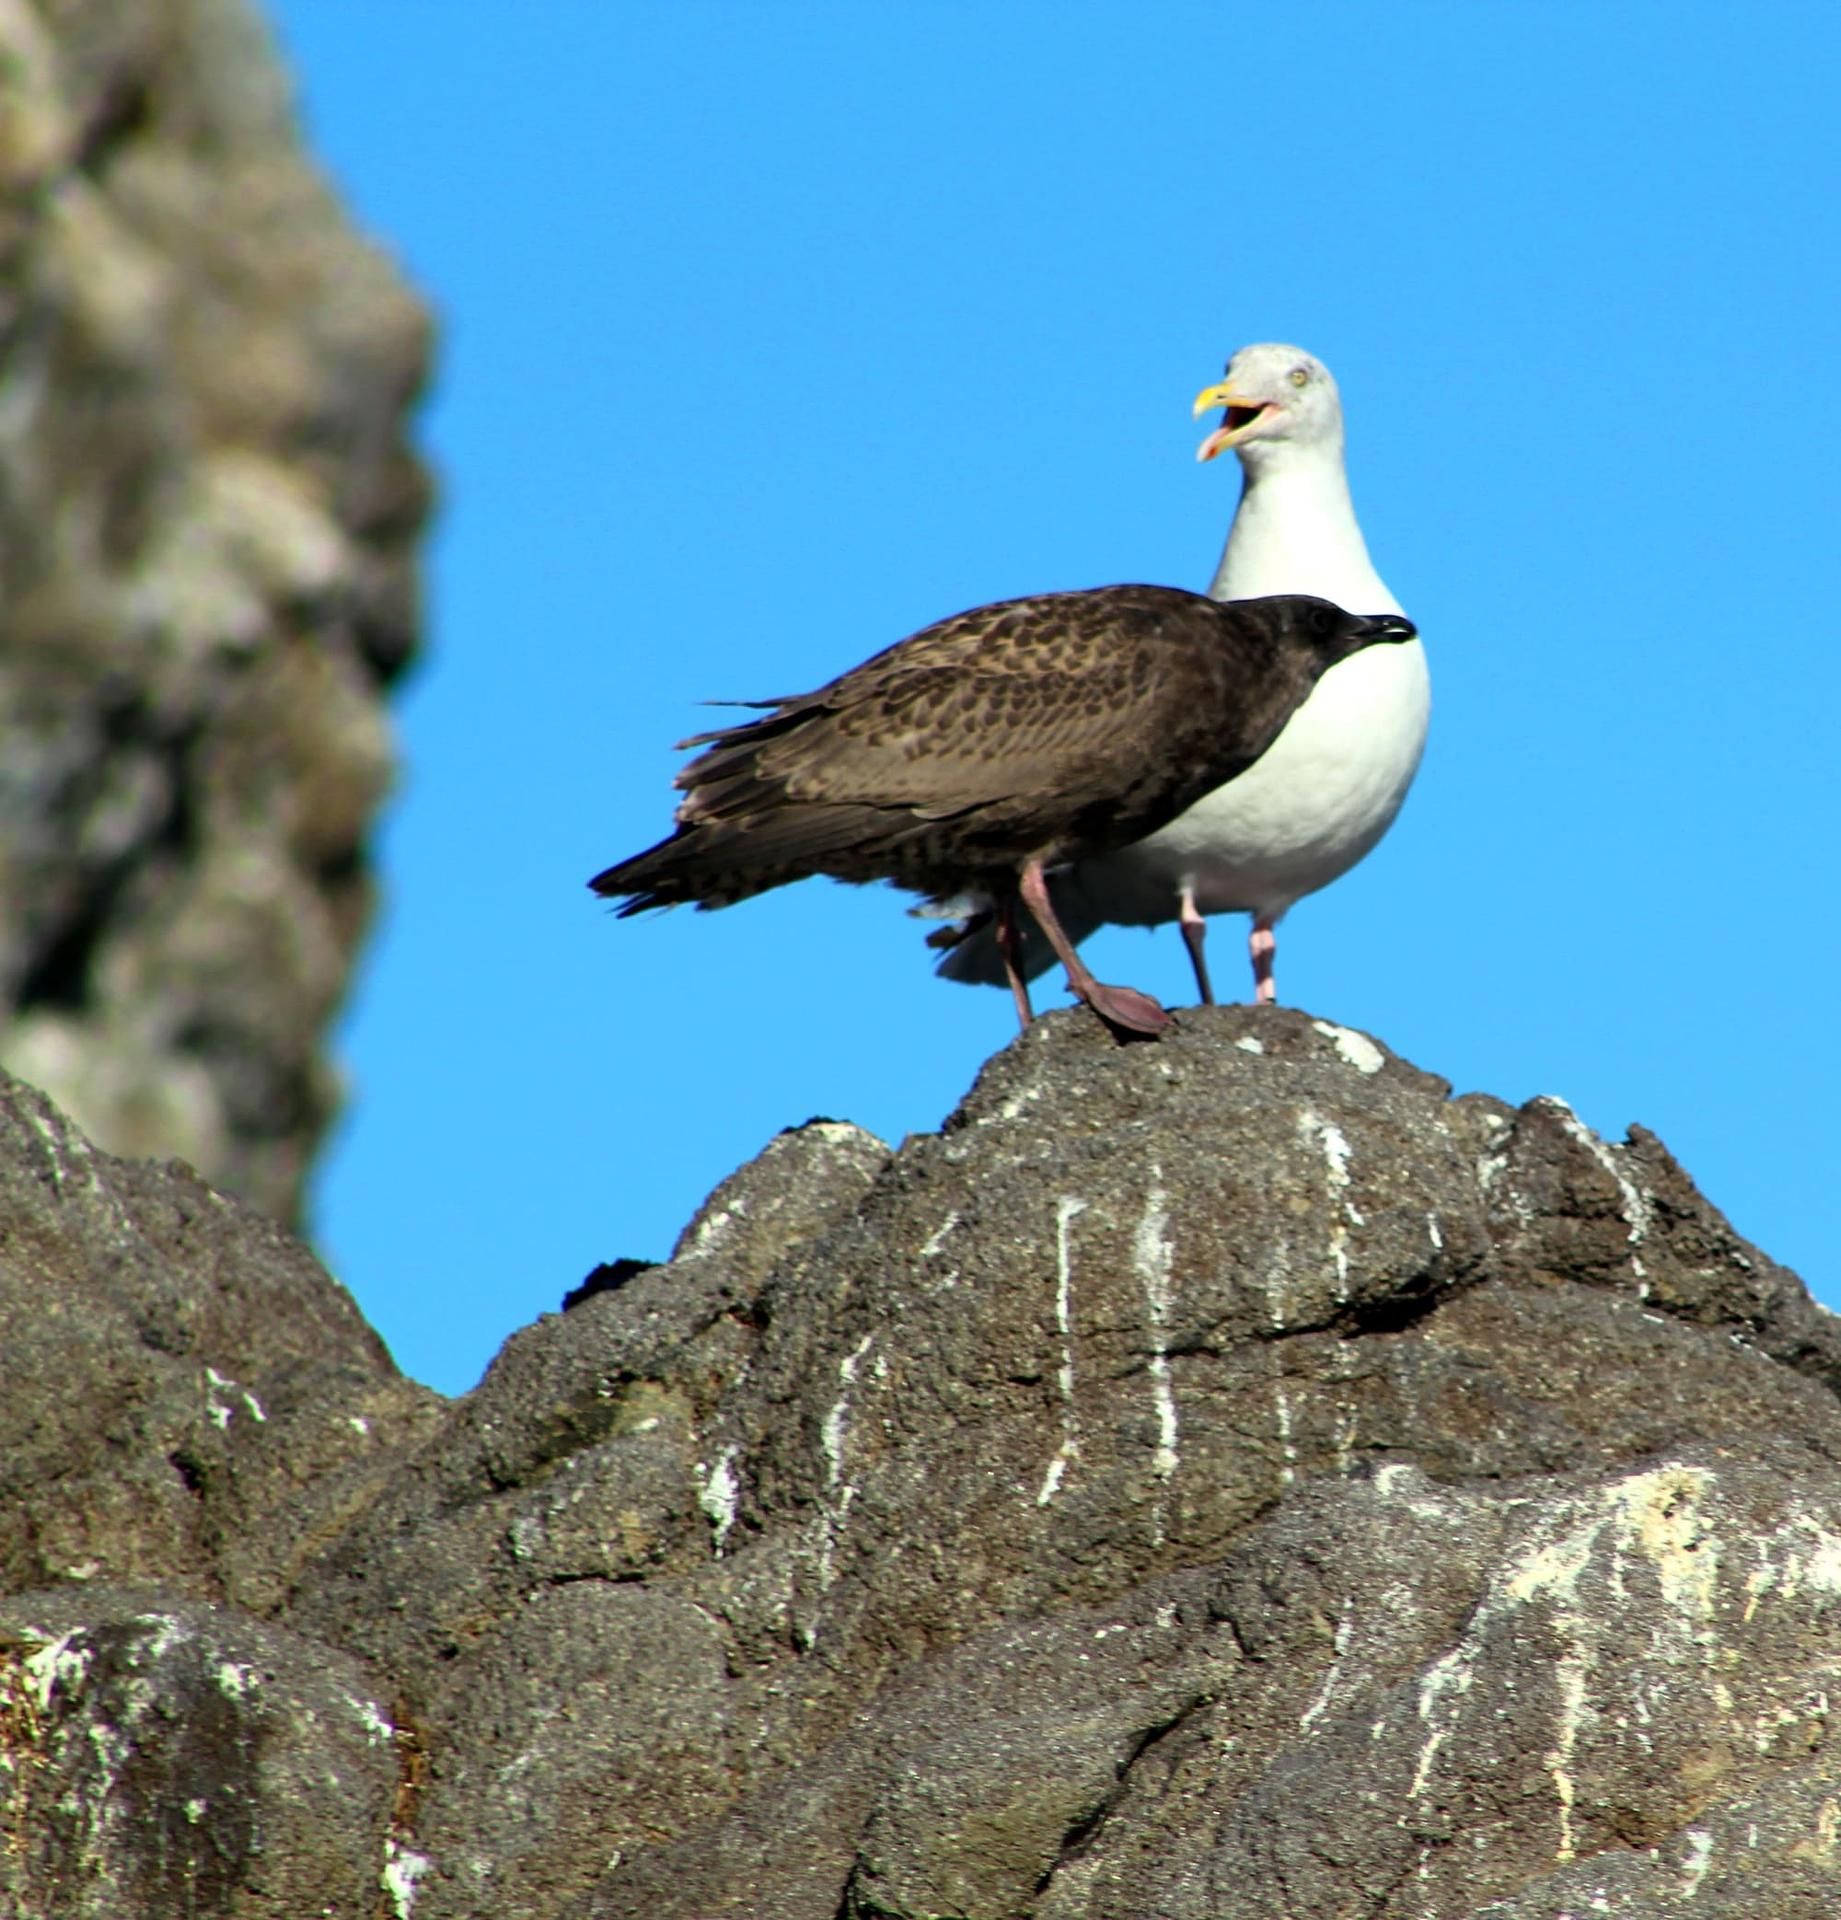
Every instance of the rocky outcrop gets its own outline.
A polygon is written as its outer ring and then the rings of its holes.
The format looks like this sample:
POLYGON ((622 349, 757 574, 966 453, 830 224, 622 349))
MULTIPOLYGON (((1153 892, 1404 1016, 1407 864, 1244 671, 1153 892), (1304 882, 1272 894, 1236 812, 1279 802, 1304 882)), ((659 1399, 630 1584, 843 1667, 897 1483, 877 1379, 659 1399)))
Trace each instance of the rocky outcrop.
POLYGON ((475 1392, 447 1406, 396 1378, 337 1289, 272 1231, 184 1177, 95 1155, 22 1089, 0 1134, 0 1267, 36 1346, 4 1384, 15 1527, 0 1637, 0 1719, 12 1798, 0 1882, 20 1911, 539 1917, 945 1915, 1036 1920, 1653 1917, 1814 1920, 1841 1902, 1841 1780, 1826 1728, 1841 1669, 1841 1336, 1796 1280, 1734 1235, 1650 1134, 1607 1145, 1557 1102, 1460 1097, 1363 1036, 1284 1010, 1192 1012, 1157 1046, 1117 1047, 1083 1014, 1051 1015, 991 1063, 946 1129, 893 1150, 834 1121, 789 1131, 715 1193, 666 1265, 618 1274, 512 1339, 475 1392))
POLYGON ((93 1149, 42 1096, 12 1082, 0 1116, 0 1574, 0 1589, 155 1585, 259 1614, 274 1613, 315 1551, 338 1537, 397 1468, 401 1452, 440 1423, 440 1397, 398 1375, 376 1335, 303 1246, 182 1169, 114 1159, 93 1149))
POLYGON ((392 768, 382 698, 417 644, 414 540, 426 512, 427 483, 403 436, 427 354, 427 320, 389 265, 355 234, 300 150, 280 70, 244 0, 0 0, 0 678, 0 1055, 118 1152, 179 1154, 281 1220, 297 1218, 303 1173, 337 1102, 337 1082, 320 1051, 371 905, 366 834, 392 768))

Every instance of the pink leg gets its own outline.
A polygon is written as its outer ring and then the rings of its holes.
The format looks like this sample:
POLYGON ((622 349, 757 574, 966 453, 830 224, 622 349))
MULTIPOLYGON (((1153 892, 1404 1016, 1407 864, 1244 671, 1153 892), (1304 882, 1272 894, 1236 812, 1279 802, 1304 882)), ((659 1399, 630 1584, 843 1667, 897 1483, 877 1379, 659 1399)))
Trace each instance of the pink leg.
POLYGON ((1033 1021, 1033 1009, 1021 965, 1022 942, 1015 920, 1016 896, 1007 894, 999 900, 996 909, 995 937, 1013 995, 1021 1029, 1026 1031, 1033 1021))
POLYGON ((1120 1034, 1154 1035, 1173 1023, 1169 1014, 1152 998, 1133 989, 1104 985, 1096 979, 1081 961, 1054 914, 1040 860, 1030 860, 1020 874, 1020 893, 1067 972, 1070 990, 1120 1034))
POLYGON ((1206 922, 1196 907, 1192 886, 1182 890, 1180 906, 1180 929, 1188 951, 1195 977, 1201 1004, 1209 1006, 1216 1004, 1205 959, 1206 922))
POLYGON ((1271 918, 1256 915, 1249 939, 1249 947, 1256 986, 1255 998, 1258 1004, 1276 1004, 1274 973, 1276 941, 1271 918))

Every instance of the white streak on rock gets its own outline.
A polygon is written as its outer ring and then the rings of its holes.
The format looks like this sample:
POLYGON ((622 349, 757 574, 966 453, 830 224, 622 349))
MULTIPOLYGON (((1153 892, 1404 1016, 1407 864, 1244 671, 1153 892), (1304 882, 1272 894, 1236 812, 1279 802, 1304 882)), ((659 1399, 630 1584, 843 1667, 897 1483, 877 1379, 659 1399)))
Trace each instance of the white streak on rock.
POLYGON ((838 1373, 843 1391, 828 1413, 823 1424, 821 1439, 827 1466, 827 1484, 833 1491, 842 1486, 847 1428, 851 1396, 862 1360, 876 1337, 872 1331, 864 1335, 852 1352, 839 1362, 838 1373))
POLYGON ((1064 1404, 1071 1410, 1074 1382, 1071 1306, 1071 1222, 1086 1206, 1084 1200, 1064 1195, 1057 1205, 1057 1275, 1056 1320, 1062 1344, 1062 1360, 1058 1373, 1058 1388, 1064 1404))
MULTIPOLYGON (((1576 1837, 1572 1818, 1577 1789, 1570 1770, 1580 1728, 1588 1714, 1586 1695, 1593 1660, 1582 1635, 1559 1658, 1556 1673, 1562 1697, 1555 1744, 1543 1758, 1553 1782, 1559 1806, 1560 1833, 1555 1859, 1568 1863, 1576 1857, 1576 1837)), ((1561 1614, 1555 1624, 1577 1632, 1585 1625, 1575 1616, 1561 1614)))
POLYGON ((1086 1201, 1066 1194, 1057 1200, 1056 1219, 1057 1270, 1056 1319, 1062 1358, 1057 1372, 1057 1388, 1062 1407, 1063 1439, 1047 1470, 1036 1497, 1037 1506, 1047 1506, 1060 1488, 1068 1465, 1079 1457, 1078 1423, 1074 1402, 1075 1379, 1071 1296, 1072 1286, 1071 1229, 1073 1220, 1086 1209, 1086 1201))
POLYGON ((999 1109, 998 1117, 1005 1120, 1012 1120, 1020 1117, 1027 1107, 1040 1098, 1042 1089, 1039 1084, 1027 1084, 1008 1098, 999 1109))
POLYGON ((1689 1828, 1685 1836, 1688 1847, 1688 1857, 1683 1864, 1683 1883, 1681 1894, 1682 1900, 1692 1900, 1697 1897, 1702 1882, 1710 1865, 1714 1849, 1714 1840, 1712 1834, 1703 1829, 1689 1828))
POLYGON ((1346 1655, 1352 1640, 1353 1624, 1352 1602, 1346 1602, 1333 1638, 1333 1653, 1323 1684, 1316 1698, 1300 1717, 1298 1724, 1300 1732, 1308 1732, 1316 1720, 1326 1711, 1340 1672, 1341 1663, 1346 1655))
MULTIPOLYGON (((1337 1396, 1334 1435, 1334 1449, 1337 1472, 1347 1475, 1353 1468, 1353 1445, 1359 1421, 1359 1410, 1353 1398, 1344 1393, 1337 1396)), ((1355 1376, 1351 1342, 1338 1342, 1333 1352, 1336 1381, 1345 1385, 1355 1376)))
POLYGON ((1612 1179, 1619 1191, 1622 1215, 1625 1221, 1632 1269, 1639 1279, 1645 1278, 1646 1268, 1637 1250, 1646 1238, 1652 1220, 1648 1200, 1623 1174, 1610 1148, 1580 1121, 1567 1102, 1557 1096, 1541 1096, 1538 1103, 1553 1111, 1567 1133, 1586 1149, 1612 1179))
POLYGON ((733 1237, 738 1227, 737 1216, 746 1214, 746 1201, 738 1200, 730 1206, 719 1208, 698 1222, 689 1245, 685 1250, 687 1254, 707 1254, 719 1251, 725 1243, 733 1237))
POLYGON ((133 1624, 151 1629, 146 1649, 146 1657, 151 1660, 161 1660, 171 1648, 186 1641, 190 1636, 176 1615, 156 1612, 151 1612, 135 1616, 133 1624))
POLYGON ((390 1899, 396 1920, 411 1920, 418 1882, 429 1872, 432 1863, 427 1856, 404 1847, 391 1835, 385 1839, 385 1857, 379 1884, 390 1899))
POLYGON ((1449 1736, 1456 1717, 1455 1710, 1447 1715, 1442 1708, 1447 1694, 1460 1701, 1473 1684, 1473 1657, 1462 1644, 1434 1662, 1421 1681, 1417 1711, 1419 1719, 1430 1730, 1421 1748, 1408 1796, 1418 1800, 1427 1786, 1438 1750, 1449 1736))
POLYGON ((219 1374, 215 1368, 207 1366, 205 1372, 208 1385, 207 1396, 207 1413, 212 1423, 222 1431, 228 1429, 232 1416, 232 1409, 214 1396, 213 1390, 220 1390, 231 1387, 234 1383, 219 1374))
MULTIPOLYGON (((1478 1184, 1485 1199, 1490 1200, 1498 1183, 1511 1164, 1508 1143, 1514 1131, 1513 1122, 1498 1113, 1486 1112, 1482 1118, 1494 1137, 1492 1146, 1475 1161, 1478 1184)), ((1524 1225, 1535 1218, 1535 1209, 1528 1195, 1515 1188, 1507 1196, 1508 1210, 1524 1225)))
MULTIPOLYGON (((1670 1462, 1559 1503, 1491 1583, 1458 1644, 1429 1668, 1421 1684, 1420 1716, 1432 1730, 1416 1768, 1414 1793, 1423 1789, 1439 1745, 1453 1731, 1475 1662, 1514 1614, 1535 1604, 1549 1610, 1550 1629, 1562 1647, 1552 1670, 1559 1701, 1555 1730, 1543 1760, 1559 1803, 1558 1859, 1569 1861, 1577 1854, 1575 1757, 1584 1730, 1613 1709, 1594 1705, 1592 1679, 1600 1664, 1600 1643, 1625 1611, 1613 1602, 1626 1565, 1647 1567, 1662 1603, 1652 1632, 1651 1659, 1672 1666, 1698 1669, 1692 1684, 1707 1689, 1722 1713, 1731 1713, 1719 1683, 1707 1688, 1717 1656, 1717 1584, 1723 1545, 1706 1512, 1717 1483, 1710 1469, 1670 1462), (1593 1567, 1605 1590, 1582 1586, 1593 1567)), ((1383 1494, 1394 1494, 1397 1478, 1385 1468, 1375 1477, 1383 1494)), ((1640 1693, 1631 1700, 1639 1721, 1652 1717, 1640 1693)), ((1748 1590, 1767 1591, 1755 1572, 1748 1590)))
POLYGON ((40 1718, 48 1713, 54 1693, 74 1697, 86 1679, 92 1655, 89 1650, 73 1650, 72 1644, 82 1630, 78 1629, 54 1639, 25 1657, 21 1663, 33 1692, 33 1700, 40 1718))
POLYGON ((219 1690, 231 1698, 241 1698, 254 1691, 259 1684, 254 1669, 247 1665, 230 1660, 223 1660, 217 1663, 216 1676, 219 1690))
POLYGON ((1666 1605, 1681 1620, 1686 1636, 1698 1641, 1714 1615, 1722 1542, 1702 1511, 1714 1477, 1705 1469, 1676 1466, 1634 1476, 1618 1483, 1608 1492, 1622 1550, 1635 1546, 1652 1564, 1666 1605))
POLYGON ((940 1253, 948 1236, 961 1220, 958 1211, 950 1211, 920 1248, 920 1257, 931 1258, 940 1253))
POLYGON ((1071 1456, 1069 1445, 1066 1441, 1051 1459, 1036 1497, 1036 1505, 1047 1506, 1058 1491, 1071 1456))
POLYGON ((544 1516, 534 1513, 518 1515, 509 1525, 506 1534, 509 1550, 516 1561, 523 1563, 531 1561, 542 1551, 545 1541, 544 1516))
POLYGON ((234 1409, 213 1397, 214 1392, 234 1393, 252 1418, 261 1423, 266 1423, 266 1414, 255 1395, 233 1380, 221 1374, 213 1367, 206 1365, 205 1372, 209 1390, 207 1394, 208 1414, 213 1423, 222 1430, 228 1429, 234 1409))
POLYGON ((1288 1484, 1295 1480, 1297 1453, 1292 1437, 1293 1431, 1291 1411, 1282 1378, 1275 1381, 1275 1420, 1283 1461, 1280 1474, 1281 1483, 1288 1484))
POLYGON ((1305 1141, 1320 1141, 1327 1167, 1329 1196, 1336 1215, 1331 1224, 1330 1251, 1336 1274, 1337 1299, 1345 1303, 1348 1298, 1348 1224, 1365 1225, 1365 1217, 1348 1197, 1352 1149, 1339 1127, 1307 1109, 1300 1115, 1299 1130, 1305 1141))
POLYGON ((54 1191, 61 1196, 65 1182, 64 1143, 58 1131, 49 1124, 39 1113, 27 1106, 26 1116, 33 1127, 45 1141, 50 1151, 54 1186, 54 1191))
POLYGON ((1385 1063, 1385 1055, 1367 1035, 1321 1020, 1312 1022, 1314 1030, 1331 1039, 1339 1055, 1350 1065, 1365 1076, 1380 1072, 1385 1063))
POLYGON ((712 1557, 720 1558, 737 1515, 739 1486, 732 1466, 739 1449, 733 1444, 723 1450, 713 1467, 704 1475, 699 1488, 699 1505, 712 1524, 712 1557))
POLYGON ((62 1197, 67 1179, 75 1179, 80 1167, 84 1185, 90 1193, 106 1201, 120 1231, 130 1235, 138 1231, 113 1189, 104 1185, 97 1166, 94 1150, 84 1134, 72 1126, 58 1124, 59 1116, 48 1118, 27 1106, 26 1117, 50 1149, 55 1191, 62 1197))
POLYGON ((96 1766, 106 1782, 116 1781, 127 1763, 133 1744, 128 1733, 120 1727, 105 1721, 91 1720, 86 1729, 87 1743, 94 1757, 96 1766))
POLYGON ((1254 1036, 1242 1036, 1235 1041, 1236 1048, 1257 1055, 1263 1055, 1265 1051, 1264 1043, 1254 1036))
POLYGON ((1177 1447, 1179 1424, 1166 1343, 1166 1327, 1171 1300, 1170 1281, 1173 1248, 1167 1234, 1167 1196, 1161 1182, 1161 1168, 1153 1163, 1146 1204, 1133 1240, 1133 1264, 1144 1286, 1151 1348, 1149 1366, 1158 1421, 1159 1442, 1152 1462, 1152 1471, 1159 1479, 1168 1479, 1180 1465, 1177 1447))
POLYGON ((346 1703, 369 1740, 375 1745, 389 1744, 394 1741, 397 1729, 372 1701, 347 1694, 346 1703))
POLYGON ((1816 1850, 1824 1861, 1832 1860, 1841 1837, 1841 1802, 1833 1797, 1825 1798, 1817 1815, 1816 1838, 1816 1850))
MULTIPOLYGON (((826 1462, 826 1496, 817 1519, 818 1586, 821 1596, 835 1580, 836 1549, 858 1489, 844 1480, 848 1426, 851 1400, 862 1362, 876 1338, 873 1331, 864 1335, 853 1350, 839 1361, 838 1375, 842 1391, 821 1426, 821 1446, 826 1462)), ((816 1645, 818 1630, 817 1612, 799 1631, 806 1648, 816 1645)))
POLYGON ((1785 1597, 1789 1598, 1806 1586, 1831 1594, 1841 1594, 1841 1537, 1826 1529, 1809 1515, 1798 1512, 1793 1515, 1782 1570, 1785 1597))

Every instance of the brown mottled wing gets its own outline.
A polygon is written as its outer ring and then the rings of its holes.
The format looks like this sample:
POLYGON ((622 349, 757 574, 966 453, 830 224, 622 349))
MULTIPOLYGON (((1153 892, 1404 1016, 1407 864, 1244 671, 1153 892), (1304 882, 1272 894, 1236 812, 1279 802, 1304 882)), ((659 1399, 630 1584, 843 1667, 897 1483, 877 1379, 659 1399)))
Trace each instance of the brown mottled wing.
POLYGON ((906 810, 927 821, 998 808, 1007 833, 1057 837, 1072 805, 1131 797, 1133 813, 1151 796, 1144 789, 1171 777, 1172 761, 1196 767, 1202 793, 1251 762, 1297 702, 1290 699, 1264 739, 1248 742, 1239 721, 1254 688, 1273 671, 1274 649, 1239 632, 1272 616, 1225 622, 1223 607, 1178 589, 1123 586, 1003 602, 974 609, 923 630, 765 720, 702 737, 712 748, 682 771, 678 784, 688 790, 683 819, 719 817, 768 799, 906 810))

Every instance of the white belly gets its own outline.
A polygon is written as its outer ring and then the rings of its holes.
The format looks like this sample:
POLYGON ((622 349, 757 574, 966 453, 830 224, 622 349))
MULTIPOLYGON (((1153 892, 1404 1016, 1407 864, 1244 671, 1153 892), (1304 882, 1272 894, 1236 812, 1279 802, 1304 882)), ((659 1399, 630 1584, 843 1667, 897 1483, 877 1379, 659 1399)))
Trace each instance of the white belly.
POLYGON ((1163 829, 1126 849, 1080 864, 1081 890, 1110 921, 1151 925, 1176 918, 1182 889, 1192 886, 1201 912, 1247 911, 1275 917, 1300 898, 1330 883, 1366 855, 1392 824, 1423 754, 1430 709, 1429 680, 1423 646, 1416 640, 1371 646, 1330 668, 1262 758, 1244 774, 1212 792, 1163 829))

